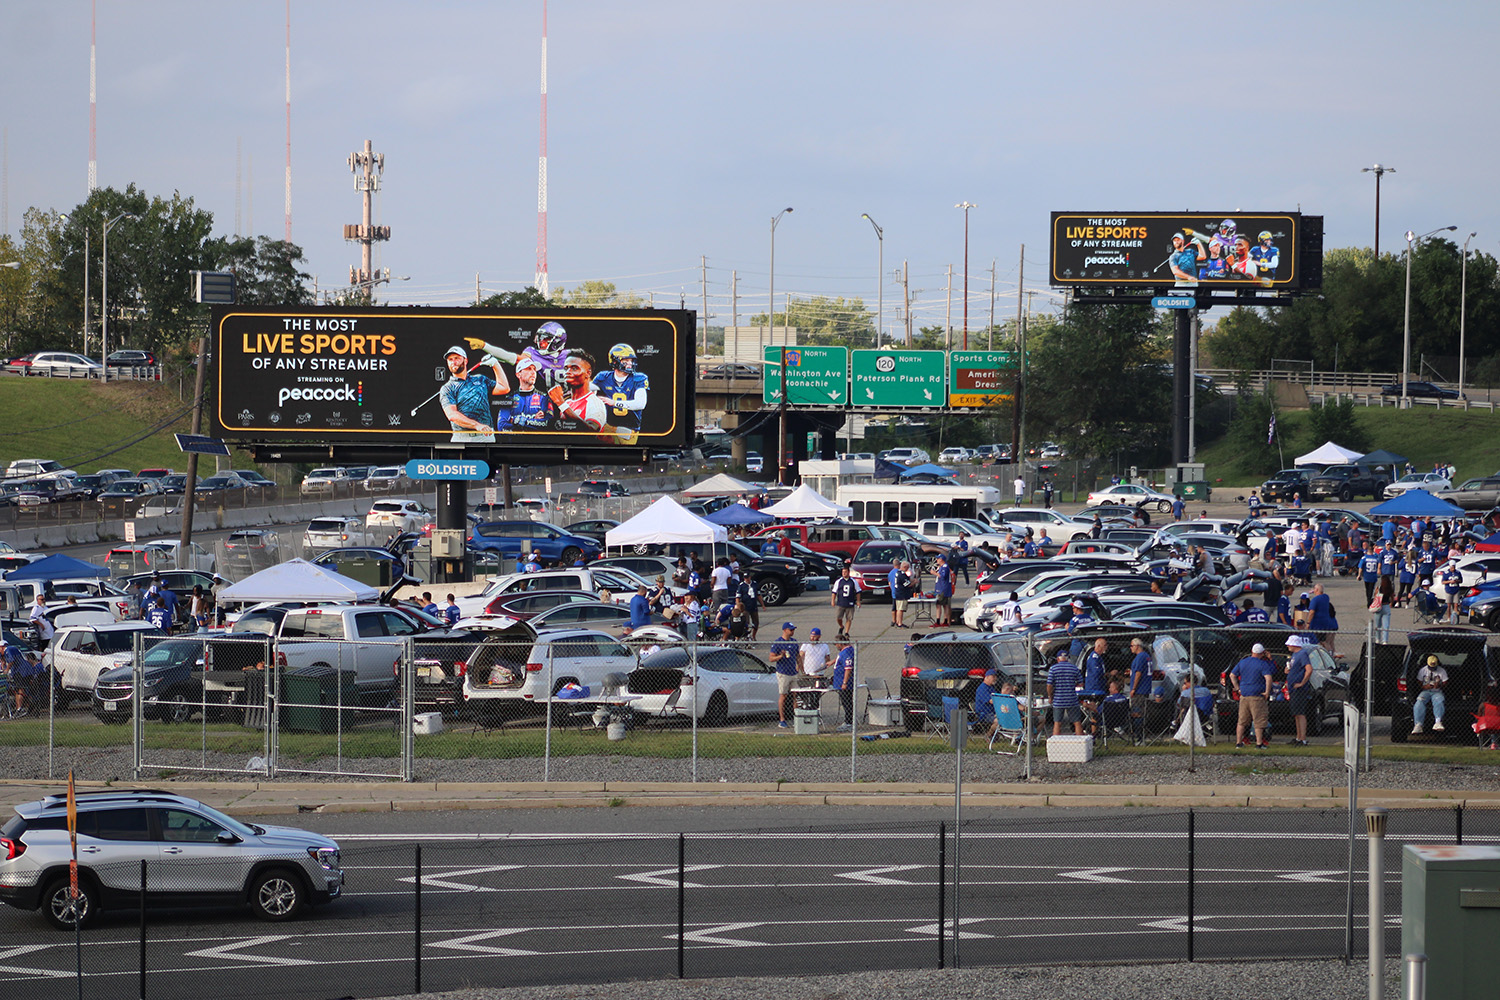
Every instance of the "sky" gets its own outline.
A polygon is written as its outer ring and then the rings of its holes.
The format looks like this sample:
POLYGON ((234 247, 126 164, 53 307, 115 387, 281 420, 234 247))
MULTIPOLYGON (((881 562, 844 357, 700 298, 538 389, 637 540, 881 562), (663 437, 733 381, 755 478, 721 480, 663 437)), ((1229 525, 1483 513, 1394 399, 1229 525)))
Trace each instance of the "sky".
MULTIPOLYGON (((548 9, 548 258, 552 288, 603 279, 666 305, 702 309, 704 260, 714 326, 764 310, 770 286, 771 217, 790 205, 775 231, 775 296, 858 296, 893 329, 899 324, 904 263, 917 326, 962 323, 966 202, 970 328, 988 321, 993 262, 998 319, 1014 316, 1023 244, 1026 288, 1039 312, 1053 308, 1046 267, 1050 211, 1306 212, 1325 216, 1325 247, 1370 246, 1374 231, 1374 163, 1396 168, 1381 181, 1381 250, 1399 250, 1405 233, 1455 225, 1487 254, 1500 251, 1500 201, 1482 194, 1493 180, 1500 108, 1487 70, 1500 29, 1500 6, 1468 0, 1425 6, 1383 0, 1229 3, 988 2, 553 0, 548 9)), ((360 251, 341 235, 362 213, 346 158, 369 139, 386 160, 375 220, 393 230, 376 261, 398 278, 378 293, 389 304, 455 305, 532 284, 536 267, 542 1, 291 0, 291 234, 322 290, 344 285, 360 251)), ((189 198, 214 215, 216 234, 284 235, 286 12, 284 1, 97 0, 97 183, 189 198)), ((0 0, 5 222, 15 237, 30 206, 67 212, 87 196, 90 0, 0 0)))

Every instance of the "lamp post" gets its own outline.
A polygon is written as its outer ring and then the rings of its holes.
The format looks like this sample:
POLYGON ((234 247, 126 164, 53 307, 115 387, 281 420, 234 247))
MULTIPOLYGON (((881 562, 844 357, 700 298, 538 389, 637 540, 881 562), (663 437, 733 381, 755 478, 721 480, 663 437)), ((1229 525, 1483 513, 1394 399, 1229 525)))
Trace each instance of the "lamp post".
POLYGON ((1463 394, 1466 374, 1465 363, 1465 331, 1466 309, 1466 278, 1467 258, 1470 240, 1477 236, 1477 232, 1471 232, 1466 238, 1463 246, 1461 268, 1460 340, 1460 346, 1458 390, 1461 397, 1463 394))
MULTIPOLYGON (((784 339, 780 355, 781 379, 782 389, 780 403, 778 442, 778 482, 785 485, 788 481, 787 459, 786 450, 787 442, 786 411, 787 407, 786 390, 786 345, 784 339)), ((769 275, 770 299, 768 308, 767 327, 771 334, 771 339, 774 345, 774 251, 776 227, 783 216, 792 212, 793 208, 789 206, 772 217, 770 223, 770 266, 769 275)), ((763 344, 762 346, 762 363, 764 357, 763 344)), ((789 315, 786 323, 789 331, 789 315)))
POLYGON ((967 335, 968 331, 967 322, 968 307, 969 245, 969 210, 978 205, 964 201, 954 207, 964 210, 964 293, 963 316, 963 348, 967 351, 967 335))
POLYGON ((1375 197, 1375 221, 1374 256, 1378 261, 1379 251, 1380 211, 1380 181, 1383 174, 1389 172, 1396 172, 1395 168, 1387 167, 1377 163, 1370 167, 1362 168, 1362 172, 1373 172, 1376 180, 1375 197))
POLYGON ((769 302, 767 324, 767 329, 771 336, 771 342, 774 343, 774 252, 776 227, 783 216, 793 211, 793 207, 786 207, 770 219, 770 239, 769 302))
POLYGON ((1419 237, 1409 230, 1405 234, 1407 242, 1407 255, 1406 266, 1402 373, 1400 405, 1404 410, 1409 404, 1408 389, 1409 373, 1411 282, 1412 257, 1415 243, 1434 235, 1439 232, 1457 230, 1457 225, 1438 228, 1419 237))
POLYGON ((139 217, 130 213, 123 213, 103 223, 101 310, 101 360, 105 362, 101 375, 101 381, 108 381, 107 348, 108 307, 107 302, 107 240, 108 234, 115 224, 127 218, 137 222, 139 217))
POLYGON ((878 243, 877 292, 878 302, 877 327, 874 346, 879 349, 883 327, 883 229, 867 214, 862 214, 862 218, 870 222, 877 237, 878 243))

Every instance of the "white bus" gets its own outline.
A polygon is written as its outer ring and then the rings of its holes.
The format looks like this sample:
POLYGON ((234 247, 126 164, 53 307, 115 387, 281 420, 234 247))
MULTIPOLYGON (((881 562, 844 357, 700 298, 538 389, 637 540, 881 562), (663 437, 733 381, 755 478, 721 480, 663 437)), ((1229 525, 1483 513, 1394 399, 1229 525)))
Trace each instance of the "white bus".
POLYGON ((849 519, 852 523, 917 527, 920 521, 937 518, 978 518, 983 511, 1001 506, 1005 500, 1002 491, 996 487, 977 486, 864 484, 839 485, 836 495, 837 503, 851 507, 849 519))

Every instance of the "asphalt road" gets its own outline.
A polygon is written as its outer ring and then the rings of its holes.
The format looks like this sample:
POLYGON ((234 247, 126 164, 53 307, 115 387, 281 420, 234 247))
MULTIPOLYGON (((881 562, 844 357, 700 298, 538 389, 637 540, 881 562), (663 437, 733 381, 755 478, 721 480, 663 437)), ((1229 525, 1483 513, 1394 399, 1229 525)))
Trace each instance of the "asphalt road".
MULTIPOLYGON (((152 913, 147 950, 153 995, 330 997, 417 993, 415 846, 421 844, 421 989, 431 991, 490 985, 590 983, 675 977, 678 958, 678 831, 684 831, 683 950, 687 976, 787 975, 938 966, 939 957, 953 965, 952 836, 939 855, 938 823, 953 816, 941 810, 906 810, 894 824, 888 810, 769 808, 304 816, 298 825, 326 831, 341 841, 348 878, 346 896, 291 924, 263 924, 237 911, 152 913), (947 871, 946 947, 939 943, 939 870, 947 871)), ((961 842, 958 962, 965 965, 1171 960, 1188 955, 1187 814, 1162 810, 1104 811, 967 810, 961 842)), ((1348 816, 1340 810, 1276 812, 1210 810, 1194 816, 1193 954, 1199 959, 1339 955, 1344 948, 1348 816)), ((35 1000, 75 996, 73 935, 52 931, 34 914, 0 910, 0 981, 19 985, 35 1000)), ((83 938, 82 960, 94 995, 134 992, 140 948, 136 913, 111 913, 83 938)), ((1386 861, 1387 949, 1399 947, 1400 843, 1452 841, 1451 816, 1415 811, 1393 815, 1386 861)), ((1356 955, 1364 950, 1365 846, 1362 832, 1355 856, 1356 955)))

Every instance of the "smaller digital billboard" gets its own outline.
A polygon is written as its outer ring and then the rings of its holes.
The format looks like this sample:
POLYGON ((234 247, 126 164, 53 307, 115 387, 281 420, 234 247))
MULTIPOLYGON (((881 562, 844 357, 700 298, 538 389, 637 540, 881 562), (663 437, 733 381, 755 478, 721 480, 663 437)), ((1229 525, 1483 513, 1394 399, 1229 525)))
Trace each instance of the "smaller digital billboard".
POLYGON ((685 310, 503 310, 396 307, 217 307, 213 311, 213 362, 216 379, 215 422, 224 437, 243 441, 349 443, 414 446, 633 448, 688 446, 694 430, 692 402, 695 315, 685 310))
POLYGON ((1193 288, 1204 287, 1294 289, 1302 286, 1299 249, 1300 213, 1113 213, 1053 212, 1052 219, 1050 283, 1057 286, 1139 286, 1193 288))

